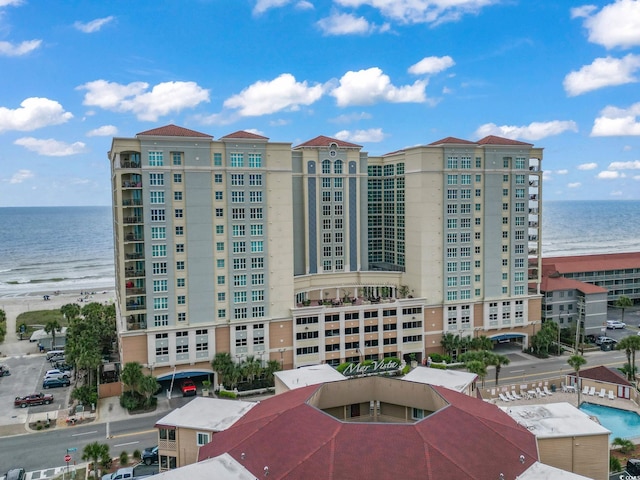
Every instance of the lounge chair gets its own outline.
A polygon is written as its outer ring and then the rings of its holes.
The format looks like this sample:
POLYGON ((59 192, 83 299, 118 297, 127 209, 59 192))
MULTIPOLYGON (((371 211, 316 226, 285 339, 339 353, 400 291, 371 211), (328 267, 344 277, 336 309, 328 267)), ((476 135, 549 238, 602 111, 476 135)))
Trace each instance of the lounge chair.
POLYGON ((541 387, 536 387, 536 389, 535 390, 538 397, 544 397, 547 395, 539 388, 541 387))
POLYGON ((514 401, 518 399, 508 391, 507 391, 504 393, 507 398, 511 401, 514 401))
POLYGON ((545 385, 543 389, 544 393, 549 396, 552 396, 552 392, 550 391, 546 385, 545 385))
POLYGON ((590 386, 589 393, 587 393, 591 396, 594 396, 595 394, 596 389, 593 385, 591 388, 590 386))
POLYGON ((512 390, 511 392, 511 396, 512 396, 514 400, 519 400, 523 398, 521 396, 517 394, 515 390, 512 390))
POLYGON ((599 395, 600 398, 605 398, 606 392, 605 388, 601 388, 599 395))
POLYGON ((608 395, 608 397, 610 400, 614 400, 615 398, 613 390, 609 390, 608 395))
POLYGON ((509 398, 506 397, 503 393, 499 393, 498 395, 501 400, 505 402, 509 402, 510 401, 509 398))
POLYGON ((564 382, 561 382, 561 391, 563 392, 567 392, 567 390, 566 386, 564 382))
POLYGON ((589 387, 587 386, 586 385, 583 389, 582 393, 583 395, 587 395, 589 392, 589 387))

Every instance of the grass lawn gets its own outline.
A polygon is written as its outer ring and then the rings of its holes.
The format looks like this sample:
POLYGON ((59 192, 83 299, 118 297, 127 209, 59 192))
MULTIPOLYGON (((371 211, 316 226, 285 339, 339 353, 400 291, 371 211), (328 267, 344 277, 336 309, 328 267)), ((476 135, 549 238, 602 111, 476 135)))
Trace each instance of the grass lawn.
POLYGON ((29 338, 34 331, 43 328, 50 321, 57 320, 61 327, 68 326, 68 322, 59 309, 55 309, 53 310, 41 310, 24 312, 18 315, 16 322, 16 333, 20 333, 20 325, 26 325, 26 333, 24 334, 25 338, 29 338))

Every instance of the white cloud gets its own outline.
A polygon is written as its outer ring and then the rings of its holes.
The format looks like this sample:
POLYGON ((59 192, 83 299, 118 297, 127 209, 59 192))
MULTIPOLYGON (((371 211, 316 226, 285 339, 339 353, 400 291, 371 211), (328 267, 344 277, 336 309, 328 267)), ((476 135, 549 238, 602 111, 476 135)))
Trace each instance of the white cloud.
POLYGON ((373 128, 366 130, 357 130, 353 131, 345 130, 340 131, 335 134, 335 138, 346 141, 354 142, 358 143, 375 142, 379 142, 385 139, 385 135, 381 128, 373 128))
POLYGON ((74 27, 79 30, 85 33, 93 33, 98 31, 105 25, 109 23, 115 19, 114 15, 102 18, 96 19, 85 23, 78 21, 74 22, 74 27))
POLYGON ((569 173, 570 172, 566 169, 559 169, 561 170, 557 170, 555 173, 559 175, 565 175, 569 173))
POLYGON ((587 17, 598 8, 593 5, 585 5, 583 6, 577 7, 570 9, 570 14, 571 18, 582 18, 587 17))
POLYGON ((637 82, 639 80, 632 74, 640 68, 640 55, 629 54, 620 59, 608 56, 604 58, 597 58, 589 65, 584 66, 578 71, 573 71, 566 76, 563 83, 565 90, 569 96, 574 96, 605 87, 637 82))
POLYGON ((456 21, 466 14, 478 14, 483 7, 499 3, 499 0, 383 0, 334 0, 334 2, 344 7, 353 8, 368 6, 379 10, 382 15, 397 22, 406 24, 423 23, 437 24, 449 21, 456 21))
POLYGON ((377 67, 373 67, 366 70, 350 71, 343 75, 339 82, 339 86, 332 91, 331 95, 335 97, 339 106, 362 105, 369 105, 384 101, 394 103, 422 103, 426 101, 425 89, 427 84, 427 80, 418 80, 412 85, 397 87, 391 84, 390 78, 377 67))
POLYGON ((149 86, 146 82, 134 82, 127 85, 123 85, 103 80, 96 80, 77 87, 78 90, 87 90, 82 104, 89 106, 97 106, 104 109, 113 111, 134 113, 139 120, 150 121, 157 121, 160 116, 180 111, 186 108, 192 108, 203 102, 209 102, 209 91, 200 87, 194 82, 166 82, 155 85, 151 91, 147 91, 149 86))
POLYGON ((363 34, 374 32, 376 29, 375 25, 371 24, 363 17, 356 17, 355 15, 344 13, 336 13, 331 14, 330 16, 322 19, 317 22, 318 27, 320 28, 325 35, 340 35, 363 34))
POLYGON ((304 0, 297 2, 295 6, 297 10, 310 10, 315 8, 313 4, 309 1, 304 0))
POLYGON ((279 8, 289 4, 292 0, 258 0, 253 10, 253 15, 259 15, 263 13, 272 8, 279 8))
POLYGON ((112 125, 105 125, 92 130, 91 130, 85 134, 89 137, 100 136, 115 136, 118 131, 117 127, 112 125))
POLYGON ((640 114, 640 101, 625 109, 612 106, 607 106, 600 112, 600 116, 595 119, 590 136, 619 136, 628 135, 633 136, 640 135, 640 122, 637 121, 640 114))
POLYGON ((640 175, 636 175, 632 177, 633 180, 640 181, 640 175))
POLYGON ((623 192, 619 190, 615 190, 610 193, 611 196, 618 197, 623 196, 624 193, 623 192))
POLYGON ((372 115, 366 112, 352 112, 354 113, 340 115, 335 118, 328 120, 333 123, 343 124, 355 122, 362 120, 367 120, 372 118, 372 115))
POLYGON ((615 179, 623 177, 625 175, 620 174, 620 172, 616 171, 601 171, 603 172, 599 172, 595 178, 608 180, 609 179, 615 179))
POLYGON ((18 44, 13 44, 9 42, 4 41, 0 41, 0 55, 5 56, 20 56, 25 55, 31 52, 36 49, 41 45, 42 41, 40 40, 32 40, 28 41, 24 41, 18 44))
POLYGON ((24 181, 34 177, 34 173, 29 170, 25 169, 22 169, 17 171, 17 172, 13 174, 9 181, 10 184, 19 184, 24 182, 24 181))
POLYGON ((319 84, 308 86, 307 82, 297 82, 293 75, 285 73, 270 81, 259 81, 248 87, 241 92, 225 100, 224 108, 238 109, 238 113, 243 116, 257 116, 274 113, 283 110, 298 110, 301 105, 308 105, 312 104, 321 98, 324 92, 324 87, 319 84))
POLYGON ((634 160, 636 161, 617 162, 613 162, 609 164, 608 169, 611 170, 636 170, 640 169, 640 160, 634 160))
POLYGON ((630 151, 634 148, 633 147, 629 145, 625 145, 622 150, 625 151, 630 151))
POLYGON ((578 128, 576 122, 572 121, 562 121, 556 120, 547 122, 532 122, 531 124, 523 126, 507 126, 509 125, 498 126, 492 123, 481 125, 476 131, 476 136, 481 138, 490 135, 496 135, 512 139, 537 140, 551 136, 558 135, 566 131, 578 132, 578 128))
POLYGON ((596 169, 598 166, 598 164, 594 162, 590 162, 592 163, 587 163, 578 165, 578 170, 582 170, 584 171, 596 169))
POLYGON ((640 45, 640 1, 634 0, 615 0, 617 1, 603 7, 599 12, 585 17, 584 25, 589 32, 588 37, 591 42, 602 45, 609 49, 616 47, 621 47, 626 48, 640 45))
POLYGON ((579 182, 573 182, 575 183, 571 183, 567 184, 567 187, 570 188, 577 188, 581 187, 582 184, 579 182))
POLYGON ((56 101, 45 98, 32 97, 26 99, 20 104, 20 108, 14 110, 3 107, 0 107, 0 132, 15 130, 18 131, 31 131, 48 126, 61 124, 66 122, 74 116, 70 112, 65 112, 63 107, 56 101))
POLYGON ((415 64, 408 68, 408 72, 417 75, 432 75, 443 71, 455 65, 455 61, 449 56, 438 57, 434 56, 424 58, 415 64))
POLYGON ((38 139, 31 137, 24 137, 16 140, 14 143, 24 147, 29 150, 45 156, 66 156, 78 154, 86 152, 86 145, 82 142, 77 142, 70 144, 52 139, 38 139))
POLYGON ((252 128, 246 128, 248 129, 244 129, 244 131, 258 135, 262 136, 266 136, 264 132, 258 129, 252 128))
POLYGON ((272 126, 276 127, 288 125, 290 122, 289 120, 283 119, 278 119, 274 120, 271 120, 269 123, 270 126, 272 126))

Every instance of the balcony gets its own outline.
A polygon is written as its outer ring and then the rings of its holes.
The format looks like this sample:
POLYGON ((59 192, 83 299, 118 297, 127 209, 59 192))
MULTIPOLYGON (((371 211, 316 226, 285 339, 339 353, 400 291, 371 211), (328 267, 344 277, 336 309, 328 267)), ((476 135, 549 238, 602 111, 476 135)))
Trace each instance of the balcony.
POLYGON ((120 163, 120 167, 123 168, 127 169, 132 168, 141 168, 141 164, 138 160, 138 162, 134 161, 121 161, 120 163))
POLYGON ((144 241, 144 235, 140 234, 129 233, 125 235, 125 241, 132 242, 139 242, 144 241))
POLYGON ((129 311, 143 310, 146 309, 145 300, 143 297, 138 297, 137 299, 133 300, 127 300, 126 306, 126 310, 129 311))
POLYGON ((123 223, 128 225, 135 224, 139 224, 143 223, 143 221, 142 216, 128 216, 123 218, 123 223))
POLYGON ((145 270, 137 270, 131 267, 130 268, 126 268, 125 273, 125 278, 145 277, 145 270))
POLYGON ((133 315, 128 315, 126 323, 127 331, 136 330, 147 329, 146 320, 146 314, 135 314, 133 315))
POLYGON ((131 287, 127 286, 126 291, 126 296, 138 295, 142 295, 146 294, 146 292, 144 288, 131 287))
POLYGON ((122 206, 141 206, 142 204, 142 200, 140 199, 123 199, 122 204, 122 206))
POLYGON ((139 252, 137 253, 126 253, 125 256, 125 260, 139 260, 144 259, 144 253, 139 252))

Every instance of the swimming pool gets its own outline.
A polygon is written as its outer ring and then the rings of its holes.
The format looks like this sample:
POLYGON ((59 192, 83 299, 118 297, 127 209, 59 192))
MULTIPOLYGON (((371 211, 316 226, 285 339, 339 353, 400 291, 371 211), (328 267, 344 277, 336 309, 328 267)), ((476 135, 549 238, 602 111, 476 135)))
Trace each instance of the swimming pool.
POLYGON ((640 437, 640 415, 634 412, 611 407, 587 403, 580 404, 580 410, 589 415, 597 417, 602 426, 611 431, 610 442, 617 437, 628 438, 640 437))

